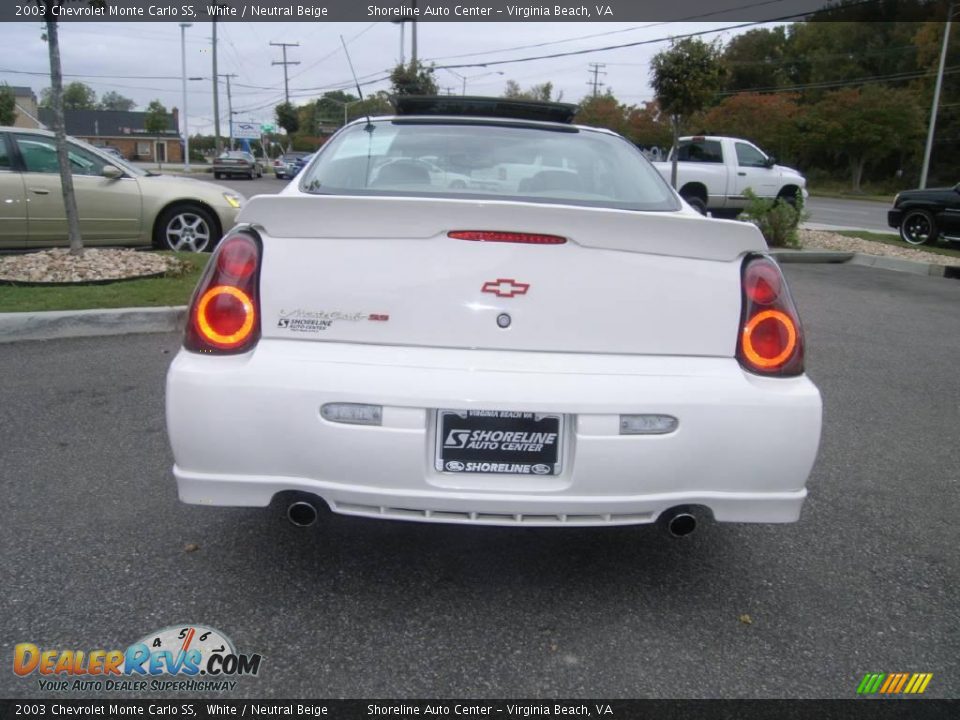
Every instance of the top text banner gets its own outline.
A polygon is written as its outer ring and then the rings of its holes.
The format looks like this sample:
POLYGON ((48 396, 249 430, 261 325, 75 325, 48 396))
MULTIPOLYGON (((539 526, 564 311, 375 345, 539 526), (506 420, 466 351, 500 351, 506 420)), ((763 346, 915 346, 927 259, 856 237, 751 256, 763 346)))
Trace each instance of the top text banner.
MULTIPOLYGON (((528 2, 501 0, 388 0, 370 3, 360 0, 213 0, 204 3, 192 0, 5 0, 0 3, 0 21, 44 21, 46 9, 60 22, 146 21, 175 22, 205 21, 248 22, 444 21, 449 22, 564 22, 703 21, 765 21, 801 19, 828 6, 824 0, 631 0, 528 2)), ((853 0, 848 5, 861 6, 864 12, 877 5, 879 0, 853 0)))

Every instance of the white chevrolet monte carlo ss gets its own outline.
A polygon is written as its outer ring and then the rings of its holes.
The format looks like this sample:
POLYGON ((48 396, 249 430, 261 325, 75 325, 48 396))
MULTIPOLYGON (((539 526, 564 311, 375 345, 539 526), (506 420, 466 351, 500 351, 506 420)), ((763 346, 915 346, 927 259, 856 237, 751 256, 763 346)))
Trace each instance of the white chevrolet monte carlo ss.
POLYGON ((786 283, 757 229, 750 224, 704 218, 685 204, 630 142, 609 131, 570 124, 574 105, 447 97, 399 99, 395 116, 360 119, 333 136, 297 180, 277 195, 253 197, 218 247, 192 298, 184 343, 167 377, 167 421, 181 501, 223 506, 268 506, 279 492, 295 525, 312 524, 321 500, 334 512, 374 518, 501 526, 606 526, 660 522, 677 536, 691 532, 700 516, 729 522, 790 522, 798 520, 821 432, 821 398, 804 371, 804 334, 786 283))

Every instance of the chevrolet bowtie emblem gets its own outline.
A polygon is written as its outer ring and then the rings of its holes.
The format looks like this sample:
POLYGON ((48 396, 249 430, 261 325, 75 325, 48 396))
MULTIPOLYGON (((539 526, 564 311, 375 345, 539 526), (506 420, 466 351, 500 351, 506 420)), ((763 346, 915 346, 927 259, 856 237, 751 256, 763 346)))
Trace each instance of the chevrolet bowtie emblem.
POLYGON ((513 279, 508 279, 500 278, 495 281, 487 281, 482 287, 482 292, 494 294, 499 297, 511 298, 517 295, 525 295, 530 287, 529 283, 519 283, 513 279))

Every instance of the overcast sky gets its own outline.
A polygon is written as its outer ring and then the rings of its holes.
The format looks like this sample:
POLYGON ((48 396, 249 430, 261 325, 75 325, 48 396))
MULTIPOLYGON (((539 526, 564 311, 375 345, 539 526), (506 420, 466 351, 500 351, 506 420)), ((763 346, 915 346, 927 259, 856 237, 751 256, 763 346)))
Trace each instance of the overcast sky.
MULTIPOLYGON (((218 23, 218 73, 234 73, 232 93, 236 120, 273 121, 273 107, 283 99, 283 67, 271 64, 282 59, 280 47, 270 47, 269 42, 299 43, 299 47, 288 48, 288 60, 301 63, 289 67, 291 101, 302 103, 333 88, 353 92, 350 70, 340 43, 340 34, 346 39, 357 74, 363 82, 383 76, 400 58, 400 26, 387 22, 365 23, 229 23, 218 23)), ((180 27, 175 23, 74 23, 60 23, 62 62, 67 81, 80 80, 92 86, 99 96, 111 90, 133 99, 141 110, 155 98, 169 108, 181 106, 180 27)), ((736 23, 429 23, 418 24, 418 54, 421 60, 439 65, 475 63, 558 53, 663 38, 708 29, 722 29, 736 23), (515 48, 550 43, 540 47, 515 48)), ((600 80, 623 102, 634 105, 653 98, 649 83, 649 62, 653 55, 669 45, 665 42, 574 56, 488 66, 436 71, 436 79, 442 90, 460 94, 466 76, 468 94, 500 94, 508 78, 525 87, 551 80, 565 101, 577 102, 590 92, 590 62, 605 63, 600 80)), ((37 94, 49 84, 49 63, 40 23, 0 23, 0 82, 32 87, 37 94)), ((189 132, 213 132, 211 23, 197 23, 186 30, 187 76, 204 76, 205 80, 188 82, 189 132)), ((221 81, 221 133, 226 134, 226 92, 221 81)), ((741 29, 706 35, 705 39, 727 41, 741 29)), ((363 86, 364 93, 388 88, 388 81, 363 86)), ((406 26, 406 53, 409 61, 410 29, 406 26)))

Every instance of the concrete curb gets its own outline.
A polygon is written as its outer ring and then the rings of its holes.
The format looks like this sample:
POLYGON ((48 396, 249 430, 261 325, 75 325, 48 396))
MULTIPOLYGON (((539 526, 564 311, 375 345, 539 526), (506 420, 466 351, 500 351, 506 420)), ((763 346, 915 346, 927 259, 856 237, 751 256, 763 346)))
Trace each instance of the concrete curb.
POLYGON ((769 254, 775 257, 780 263, 844 263, 853 260, 856 254, 851 252, 824 250, 770 249, 769 254))
POLYGON ((886 256, 878 256, 859 253, 824 250, 771 249, 769 253, 782 263, 840 263, 847 262, 851 264, 919 275, 960 279, 960 265, 946 266, 886 256))
POLYGON ((118 335, 124 334, 174 332, 184 328, 187 309, 185 305, 173 307, 104 309, 91 310, 12 313, 0 313, 0 343, 28 340, 43 340, 76 337, 118 335))
POLYGON ((856 253, 851 262, 852 264, 920 275, 924 275, 955 278, 960 277, 960 266, 948 266, 924 263, 886 256, 876 256, 856 253))

